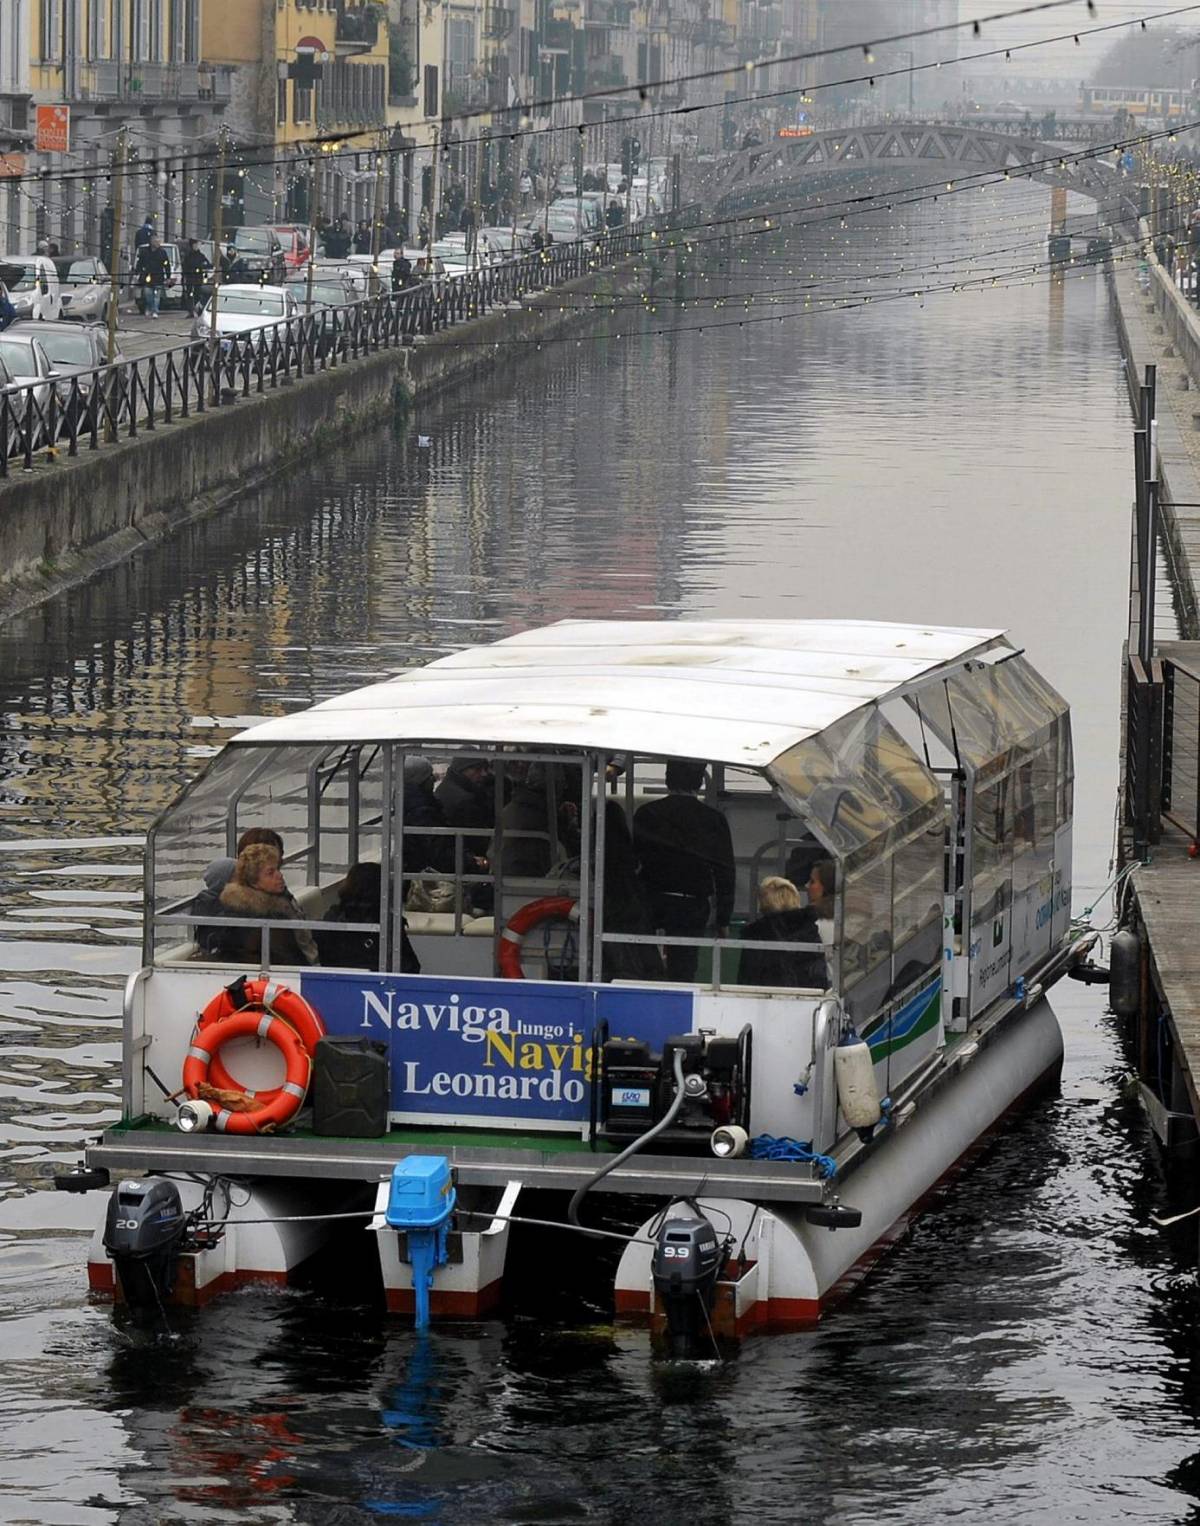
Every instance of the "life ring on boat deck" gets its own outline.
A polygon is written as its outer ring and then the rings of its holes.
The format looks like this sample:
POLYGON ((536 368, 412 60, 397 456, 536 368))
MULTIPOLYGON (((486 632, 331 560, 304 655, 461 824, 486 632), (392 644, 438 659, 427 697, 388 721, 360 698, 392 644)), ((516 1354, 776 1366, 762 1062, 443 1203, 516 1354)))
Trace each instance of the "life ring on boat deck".
POLYGON ((276 1044, 285 1059, 286 1079, 262 1107, 251 1112, 233 1112, 220 1106, 213 1119, 218 1130, 232 1134, 258 1133, 286 1122, 298 1111, 307 1093, 313 1062, 302 1038, 288 1022, 271 1012, 258 1009, 245 1009, 233 1013, 194 1033, 183 1065, 182 1084, 190 1098, 197 1099, 201 1085, 209 1084, 215 1057, 223 1044, 238 1037, 256 1036, 276 1044))
POLYGON ((527 903, 511 917, 501 932, 497 961, 501 978, 524 979, 524 973, 521 961, 521 950, 527 933, 542 922, 553 920, 579 921, 578 903, 571 897, 546 897, 527 903))
MULTIPOLYGON (((311 1059, 315 1054, 316 1043, 326 1034, 325 1026, 317 1010, 297 992, 286 985, 264 978, 247 979, 242 978, 219 991, 206 1006, 198 1020, 198 1031, 202 1032, 233 1014, 242 1011, 266 1012, 281 1017, 297 1031, 311 1059)), ((218 1055, 214 1053, 208 1078, 211 1085, 223 1089, 244 1091, 247 1095, 268 1103, 278 1095, 278 1087, 257 1093, 238 1082, 223 1065, 218 1055)))

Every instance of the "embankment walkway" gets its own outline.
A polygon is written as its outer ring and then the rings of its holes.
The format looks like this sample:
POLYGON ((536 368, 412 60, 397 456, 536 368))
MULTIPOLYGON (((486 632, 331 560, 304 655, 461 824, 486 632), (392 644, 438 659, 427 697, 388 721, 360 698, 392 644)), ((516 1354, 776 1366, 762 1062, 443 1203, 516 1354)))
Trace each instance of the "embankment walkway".
MULTIPOLYGON (((1152 675, 1156 700, 1144 761, 1152 775, 1153 821, 1146 856, 1131 874, 1126 916, 1140 936, 1142 952, 1141 990, 1132 1033, 1147 1114, 1164 1146, 1194 1145, 1200 1113, 1200 860, 1191 856, 1200 830, 1200 545, 1200 316, 1151 253, 1142 266, 1129 256, 1115 265, 1110 286, 1135 416, 1145 366, 1157 366, 1157 464, 1161 493, 1161 538, 1181 641, 1157 641, 1152 675)), ((1123 798, 1130 804, 1131 727, 1123 727, 1123 798)), ((1126 825, 1124 851, 1127 863, 1133 856, 1132 836, 1126 825)), ((1136 640, 1137 616, 1130 623, 1136 640)))
POLYGON ((456 280, 304 316, 252 332, 218 348, 196 341, 71 379, 61 390, 45 386, 0 394, 0 619, 18 613, 224 504, 287 467, 376 424, 461 379, 512 360, 523 348, 608 321, 613 301, 647 288, 668 238, 639 229, 608 235, 597 243, 565 245, 456 280))

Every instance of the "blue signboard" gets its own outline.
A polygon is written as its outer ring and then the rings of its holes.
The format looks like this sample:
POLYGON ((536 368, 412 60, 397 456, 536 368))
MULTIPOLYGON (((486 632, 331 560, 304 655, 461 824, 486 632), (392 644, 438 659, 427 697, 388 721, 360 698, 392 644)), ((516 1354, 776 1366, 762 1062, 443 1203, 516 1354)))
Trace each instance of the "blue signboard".
POLYGON ((692 1031, 692 992, 539 982, 311 973, 301 979, 302 994, 319 1012, 329 1033, 384 1040, 389 1046, 392 1113, 415 1117, 478 1117, 482 1123, 495 1119, 579 1124, 589 1116, 593 1033, 603 1020, 611 1036, 646 1040, 656 1052, 667 1037, 692 1031))

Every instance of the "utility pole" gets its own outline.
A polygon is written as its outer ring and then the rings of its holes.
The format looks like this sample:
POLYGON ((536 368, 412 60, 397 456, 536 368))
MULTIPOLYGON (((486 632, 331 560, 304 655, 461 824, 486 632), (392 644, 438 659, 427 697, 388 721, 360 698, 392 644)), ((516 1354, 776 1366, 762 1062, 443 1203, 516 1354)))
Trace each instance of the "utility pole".
POLYGON ((120 280, 119 269, 121 257, 127 129, 123 126, 119 131, 114 152, 113 184, 114 188, 110 284, 110 297, 108 311, 107 361, 110 365, 114 360, 117 348, 117 326, 120 280))
POLYGON ((218 328, 219 295, 222 282, 221 260, 223 233, 223 203, 225 179, 227 144, 225 133, 222 127, 218 132, 218 152, 214 217, 214 245, 213 290, 210 315, 210 366, 212 378, 214 407, 220 402, 219 365, 220 347, 218 328))
POLYGON ((440 141, 439 126, 436 121, 432 128, 433 158, 431 180, 431 202, 429 219, 427 248, 428 278, 433 281, 433 250, 437 235, 437 228, 439 197, 440 141))
POLYGON ((373 266, 377 265, 379 255, 382 245, 383 188, 384 184, 385 144, 384 136, 381 132, 378 141, 376 164, 376 180, 372 227, 371 253, 373 266))
POLYGON ((313 301, 314 268, 317 257, 317 243, 318 239, 317 222, 320 215, 320 159, 315 155, 310 164, 311 194, 308 212, 311 231, 311 242, 306 276, 306 314, 311 314, 313 301))

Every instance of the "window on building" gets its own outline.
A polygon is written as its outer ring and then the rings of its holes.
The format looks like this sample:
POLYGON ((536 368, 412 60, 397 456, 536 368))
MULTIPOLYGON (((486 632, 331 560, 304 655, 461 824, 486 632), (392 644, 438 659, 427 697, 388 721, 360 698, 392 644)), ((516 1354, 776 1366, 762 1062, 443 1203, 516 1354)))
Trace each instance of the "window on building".
POLYGON ((277 82, 277 124, 283 124, 287 123, 288 103, 288 79, 280 78, 277 82))
POLYGON ((132 33, 130 41, 130 55, 133 61, 147 61, 150 57, 150 13, 152 0, 132 0, 132 33))
POLYGON ((87 46, 89 58, 93 60, 107 58, 107 47, 106 6, 99 0, 94 0, 89 10, 87 46))
MULTIPOLYGON (((313 91, 311 87, 302 87, 297 84, 293 91, 293 122, 297 124, 312 122, 313 114, 313 91)), ((287 82, 282 82, 285 88, 287 82)))
POLYGON ((39 59, 43 62, 50 62, 60 60, 62 56, 62 19, 61 0, 41 0, 40 17, 39 59))
POLYGON ((186 0, 184 61, 192 63, 198 62, 200 58, 200 0, 186 0))
POLYGON ((460 91, 464 88, 475 63, 474 44, 474 21, 469 18, 452 16, 446 21, 445 44, 446 50, 445 63, 448 89, 460 91))

